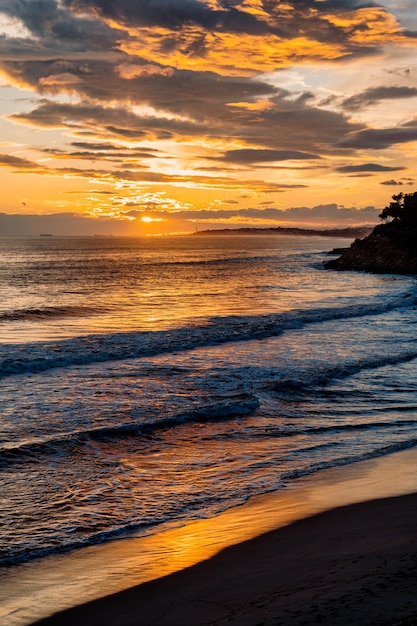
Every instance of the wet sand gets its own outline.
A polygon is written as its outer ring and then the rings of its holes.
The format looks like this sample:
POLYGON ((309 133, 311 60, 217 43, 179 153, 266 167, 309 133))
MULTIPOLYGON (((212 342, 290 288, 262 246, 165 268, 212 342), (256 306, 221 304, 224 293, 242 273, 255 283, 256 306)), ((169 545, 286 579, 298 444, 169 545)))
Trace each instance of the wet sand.
MULTIPOLYGON (((411 626, 417 623, 417 449, 412 449, 384 457, 325 471, 301 480, 296 488, 259 496, 214 518, 197 521, 152 537, 115 542, 107 547, 90 549, 62 560, 55 569, 29 569, 29 579, 17 594, 31 589, 30 604, 38 603, 38 617, 53 613, 44 605, 55 606, 56 614, 38 622, 45 626, 168 626, 231 625, 242 626, 322 624, 330 626, 360 625, 411 626), (82 574, 79 580, 79 606, 59 612, 60 608, 74 607, 75 602, 65 605, 65 594, 73 598, 76 588, 62 584, 63 579, 74 580, 82 574), (34 590, 33 581, 36 573, 44 586, 34 590), (90 580, 95 581, 90 595, 83 596, 90 580), (50 578, 47 584, 42 576, 47 572, 50 578)), ((21 575, 9 583, 9 593, 22 583, 21 575)))
POLYGON ((417 493, 417 447, 378 458, 321 471, 299 479, 289 488, 255 497, 214 517, 192 521, 150 536, 123 539, 23 564, 0 572, 0 623, 5 626, 26 626, 44 618, 44 624, 110 625, 183 624, 280 624, 417 624, 417 620, 400 622, 402 612, 417 616, 414 598, 417 594, 415 577, 417 520, 415 497, 407 495, 417 493), (374 606, 380 617, 369 620, 367 611, 374 606), (391 614, 381 605, 389 602, 391 614))
POLYGON ((241 626, 322 624, 329 625, 417 625, 417 493, 342 507, 310 517, 238 545, 227 548, 211 559, 165 577, 75 608, 39 622, 45 626, 87 625, 92 626, 127 626, 152 625, 165 626, 232 625, 241 626))

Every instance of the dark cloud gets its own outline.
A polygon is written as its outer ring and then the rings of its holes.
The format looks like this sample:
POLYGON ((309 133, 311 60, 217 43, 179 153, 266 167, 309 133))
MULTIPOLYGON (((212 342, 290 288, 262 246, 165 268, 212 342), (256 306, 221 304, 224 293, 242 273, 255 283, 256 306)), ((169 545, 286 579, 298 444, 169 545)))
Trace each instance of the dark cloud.
POLYGON ((77 150, 66 150, 58 148, 44 148, 41 152, 59 157, 70 158, 78 158, 95 160, 98 159, 114 160, 129 159, 151 159, 160 157, 161 155, 158 150, 146 150, 130 149, 125 146, 119 146, 116 144, 107 144, 83 142, 73 142, 69 145, 85 149, 77 150))
POLYGON ((354 95, 346 99, 342 103, 343 107, 348 110, 359 110, 376 103, 386 100, 402 99, 406 98, 417 97, 417 88, 402 86, 395 86, 389 87, 382 86, 368 89, 363 92, 354 95))
POLYGON ((172 37, 166 36, 160 43, 160 50, 165 52, 183 44, 180 33, 189 27, 200 30, 200 35, 187 45, 186 52, 191 55, 204 55, 207 47, 206 36, 214 32, 259 36, 273 34, 283 39, 293 39, 297 37, 304 37, 308 32, 316 41, 325 42, 344 43, 347 54, 354 53, 367 54, 366 49, 354 43, 354 33, 363 31, 366 26, 366 21, 353 23, 346 27, 328 19, 328 13, 351 12, 368 7, 376 7, 376 3, 351 0, 290 0, 282 4, 274 0, 263 0, 262 5, 263 14, 245 10, 244 3, 227 0, 219 2, 220 8, 216 8, 201 0, 115 0, 63 0, 64 6, 76 13, 93 15, 103 20, 109 20, 126 28, 163 28, 174 33, 172 37))
POLYGON ((289 160, 297 160, 314 159, 321 158, 316 155, 298 151, 293 151, 258 149, 237 149, 228 151, 224 154, 223 158, 226 162, 241 163, 246 163, 271 162, 289 160))
POLYGON ((248 10, 242 4, 228 1, 221 3, 221 8, 215 8, 205 2, 196 0, 83 0, 2 0, 0 12, 21 21, 34 37, 31 41, 9 40, 3 50, 22 58, 26 44, 30 46, 32 56, 40 57, 53 50, 64 52, 85 52, 117 50, 137 36, 140 42, 140 34, 136 35, 133 30, 163 28, 166 32, 153 41, 156 48, 162 55, 176 50, 190 57, 202 58, 206 55, 214 32, 260 37, 270 35, 289 40, 299 37, 307 37, 323 43, 344 45, 346 55, 368 54, 370 45, 364 46, 355 41, 354 32, 362 32, 366 25, 365 21, 353 22, 346 27, 328 19, 328 14, 343 11, 354 11, 375 4, 366 2, 342 1, 290 0, 283 5, 275 0, 263 0, 263 13, 256 14, 248 10), (189 28, 193 29, 193 37, 189 39, 189 28))
MULTIPOLYGON (((122 33, 117 29, 108 27, 105 23, 94 18, 94 16, 78 15, 59 4, 54 0, 2 0, 0 7, 0 12, 20 21, 38 39, 33 47, 48 49, 53 48, 58 44, 62 54, 67 50, 79 51, 106 50, 116 45, 122 33)), ((124 32, 123 37, 128 37, 124 32)), ((24 42, 20 41, 21 47, 24 42)))
POLYGON ((381 6, 381 3, 377 3, 372 1, 368 2, 361 0, 308 0, 302 3, 313 7, 320 11, 326 12, 330 10, 343 11, 350 11, 365 8, 376 7, 381 6))
POLYGON ((108 138, 110 134, 123 138, 132 140, 145 139, 160 139, 162 134, 171 136, 175 133, 181 134, 186 133, 193 137, 201 133, 201 127, 190 122, 151 117, 144 117, 136 115, 129 110, 121 106, 117 108, 108 108, 98 105, 75 105, 44 101, 40 106, 29 113, 15 114, 10 117, 11 119, 21 121, 45 128, 68 128, 74 132, 78 129, 83 132, 86 128, 96 134, 102 134, 104 138, 108 138))
MULTIPOLYGON (((93 12, 124 26, 149 27, 160 27, 176 31, 191 25, 199 27, 208 32, 221 31, 259 35, 273 33, 281 37, 292 38, 304 32, 310 19, 310 28, 314 29, 315 35, 320 39, 324 30, 329 38, 329 32, 335 30, 327 21, 315 16, 309 9, 323 9, 318 2, 293 2, 292 12, 281 8, 279 2, 263 1, 263 8, 270 19, 242 10, 240 3, 222 2, 220 10, 211 7, 202 1, 192 0, 117 0, 64 0, 64 4, 73 10, 93 12)), ((359 9, 359 3, 345 3, 336 9, 359 9)), ((322 3, 328 5, 326 10, 334 10, 330 3, 322 3)), ((197 52, 202 51, 201 45, 197 52)))
POLYGON ((98 151, 99 152, 103 151, 107 152, 110 151, 110 152, 119 150, 121 148, 117 144, 107 143, 80 142, 71 142, 70 145, 78 149, 80 149, 94 152, 98 151))
MULTIPOLYGON (((266 98, 274 95, 278 98, 284 98, 289 95, 287 91, 276 89, 268 83, 247 78, 219 76, 211 72, 173 71, 168 74, 156 72, 152 74, 144 73, 129 80, 123 79, 118 66, 104 60, 87 60, 81 61, 31 61, 21 62, 3 61, 1 65, 4 71, 20 83, 25 84, 42 93, 52 92, 62 90, 63 85, 58 81, 56 85, 53 78, 68 74, 78 79, 65 87, 88 100, 113 103, 144 104, 180 115, 190 115, 197 119, 206 113, 224 114, 224 106, 238 102, 250 102, 262 97, 266 98)), ((135 68, 147 67, 146 63, 138 59, 135 68)), ((235 117, 242 116, 243 112, 232 111, 235 117)))
POLYGON ((156 87, 149 95, 150 103, 156 106, 162 102, 168 108, 168 99, 172 104, 170 109, 179 116, 139 116, 121 102, 118 108, 92 104, 66 104, 44 100, 36 109, 28 113, 13 114, 10 118, 46 128, 64 127, 74 132, 88 130, 108 142, 109 136, 130 140, 203 137, 234 139, 249 146, 265 145, 264 152, 238 151, 227 155, 223 162, 235 160, 242 162, 261 160, 267 161, 286 158, 318 158, 321 154, 340 152, 340 137, 346 137, 351 131, 362 129, 363 125, 350 123, 344 115, 292 102, 285 90, 275 90, 276 95, 267 109, 263 111, 227 106, 231 98, 247 98, 245 91, 253 92, 265 90, 270 92, 274 89, 256 81, 225 79, 216 80, 212 90, 210 77, 207 83, 207 94, 204 99, 203 90, 205 74, 200 75, 200 95, 192 92, 189 97, 185 94, 182 85, 174 84, 165 93, 156 87), (301 142, 303 150, 299 150, 301 142))
POLYGON ((415 124, 405 125, 397 127, 384 129, 365 129, 351 134, 337 143, 341 147, 357 149, 374 149, 378 150, 387 148, 393 145, 417 140, 417 128, 415 124))
MULTIPOLYGON (((313 9, 318 12, 327 13, 336 11, 352 11, 360 9, 381 6, 381 3, 377 3, 371 0, 370 1, 362 0, 295 0, 291 1, 288 4, 300 7, 305 11, 309 11, 313 9)), ((262 4, 267 10, 272 11, 277 0, 263 0, 262 4)))
MULTIPOLYGON (((196 0, 117 0, 117 3, 113 0, 64 0, 64 5, 74 10, 97 12, 104 17, 115 21, 121 24, 140 27, 161 26, 170 29, 178 29, 187 24, 196 24, 211 30, 219 26, 225 18, 225 12, 211 9, 203 3, 196 0)), ((257 25, 258 21, 253 17, 252 22, 257 25)), ((231 9, 234 13, 239 14, 237 10, 231 9)))
POLYGON ((323 223, 348 225, 353 224, 371 224, 376 222, 380 210, 373 207, 367 207, 360 209, 341 207, 333 203, 311 207, 292 207, 288 209, 264 208, 220 209, 184 210, 171 212, 155 210, 152 211, 153 206, 148 206, 129 210, 128 216, 139 218, 145 214, 154 217, 163 217, 167 219, 184 219, 196 221, 208 221, 221 223, 233 219, 236 223, 239 219, 246 220, 255 220, 264 224, 281 223, 306 224, 323 223))
POLYGON ((18 157, 12 155, 0 154, 0 166, 6 166, 18 169, 25 170, 32 170, 39 169, 40 166, 34 162, 27 159, 22 158, 18 157))
POLYGON ((373 163, 369 163, 365 164, 357 165, 352 165, 337 167, 336 170, 341 173, 350 173, 373 172, 378 172, 397 171, 405 169, 404 167, 391 167, 373 163))
POLYGON ((411 179, 402 178, 401 180, 390 179, 390 180, 383 181, 379 184, 382 184, 380 185, 393 186, 412 185, 414 181, 411 179))

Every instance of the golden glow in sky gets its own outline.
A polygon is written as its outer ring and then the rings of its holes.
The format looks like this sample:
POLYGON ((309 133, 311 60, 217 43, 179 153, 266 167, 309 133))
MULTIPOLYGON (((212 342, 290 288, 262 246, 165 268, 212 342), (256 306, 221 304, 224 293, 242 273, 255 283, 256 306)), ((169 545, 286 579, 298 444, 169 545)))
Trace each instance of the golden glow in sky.
POLYGON ((27 233, 34 215, 51 215, 66 233, 154 234, 240 226, 284 226, 329 227, 376 223, 378 213, 394 193, 414 191, 417 129, 417 19, 412 1, 385 0, 372 6, 361 0, 291 0, 287 2, 260 0, 123 0, 111 3, 104 0, 2 0, 0 7, 0 184, 0 234, 17 234, 25 222, 27 233))

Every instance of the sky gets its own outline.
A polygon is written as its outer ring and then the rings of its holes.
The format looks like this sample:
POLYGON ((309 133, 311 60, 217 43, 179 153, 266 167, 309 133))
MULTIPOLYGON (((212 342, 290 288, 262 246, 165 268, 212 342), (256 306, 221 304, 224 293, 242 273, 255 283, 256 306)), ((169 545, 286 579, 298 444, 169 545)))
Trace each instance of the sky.
POLYGON ((40 229, 62 234, 103 233, 136 235, 192 232, 208 228, 263 227, 267 226, 340 227, 378 223, 378 214, 394 194, 415 192, 417 181, 417 13, 414 0, 204 0, 0 0, 0 234, 35 233, 40 229))

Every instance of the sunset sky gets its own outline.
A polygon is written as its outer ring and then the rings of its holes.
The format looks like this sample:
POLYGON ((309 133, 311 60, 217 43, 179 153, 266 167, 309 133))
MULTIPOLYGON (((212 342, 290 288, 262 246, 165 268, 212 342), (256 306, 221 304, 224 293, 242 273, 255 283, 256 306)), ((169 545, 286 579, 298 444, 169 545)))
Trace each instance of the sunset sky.
POLYGON ((384 0, 380 3, 350 0, 0 0, 0 213, 0 229, 7 233, 15 228, 37 229, 33 214, 45 214, 41 226, 55 232, 74 233, 155 234, 241 226, 341 226, 376 223, 378 214, 394 193, 416 191, 417 129, 417 13, 414 0, 384 0))

